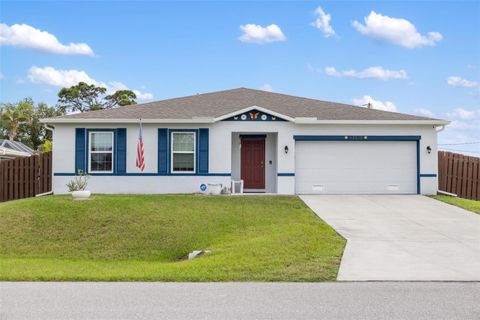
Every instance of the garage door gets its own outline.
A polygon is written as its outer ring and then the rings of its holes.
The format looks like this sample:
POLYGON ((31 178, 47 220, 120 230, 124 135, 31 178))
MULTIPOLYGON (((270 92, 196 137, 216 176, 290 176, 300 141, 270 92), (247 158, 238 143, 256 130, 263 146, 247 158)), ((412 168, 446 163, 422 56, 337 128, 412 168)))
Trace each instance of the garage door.
POLYGON ((417 190, 416 143, 412 141, 296 141, 296 167, 295 171, 296 189, 297 194, 415 194, 417 190))

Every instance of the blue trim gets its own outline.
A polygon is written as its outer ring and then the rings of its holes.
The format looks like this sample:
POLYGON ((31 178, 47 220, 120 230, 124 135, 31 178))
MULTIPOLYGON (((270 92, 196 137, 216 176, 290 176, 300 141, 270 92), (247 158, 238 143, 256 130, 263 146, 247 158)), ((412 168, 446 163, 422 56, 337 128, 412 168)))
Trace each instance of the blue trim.
POLYGON ((87 150, 86 141, 86 129, 84 128, 75 128, 75 172, 81 171, 85 172, 86 171, 85 154, 87 150))
POLYGON ((420 177, 437 177, 437 174, 420 174, 420 177))
POLYGON ((277 176, 293 176, 291 177, 295 176, 295 173, 277 173, 277 176))
MULTIPOLYGON (((123 173, 119 174, 111 173, 92 173, 91 176, 170 176, 223 176, 231 176, 231 173, 210 173, 200 174, 186 173, 172 174, 150 173, 123 173)), ((74 176, 77 174, 73 173, 55 173, 52 175, 57 176, 74 176)))
POLYGON ((197 172, 200 174, 204 174, 209 172, 209 129, 207 128, 201 128, 199 129, 198 146, 198 153, 197 151, 198 159, 198 163, 199 163, 197 172))
POLYGON ((115 132, 115 172, 120 174, 121 173, 126 173, 127 150, 127 128, 118 128, 115 132))
POLYGON ((420 142, 418 139, 416 142, 416 153, 417 171, 417 194, 420 194, 421 192, 420 172, 420 142))
POLYGON ((419 141, 421 138, 421 136, 376 136, 354 135, 294 135, 294 140, 297 141, 419 141))
POLYGON ((168 160, 168 129, 166 128, 158 128, 157 139, 157 172, 160 174, 167 174, 169 165, 168 160))

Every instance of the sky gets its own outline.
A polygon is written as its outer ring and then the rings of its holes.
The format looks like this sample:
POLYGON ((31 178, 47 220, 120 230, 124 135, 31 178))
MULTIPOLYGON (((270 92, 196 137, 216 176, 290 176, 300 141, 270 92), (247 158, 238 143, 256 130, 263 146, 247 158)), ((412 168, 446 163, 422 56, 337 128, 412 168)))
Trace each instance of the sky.
POLYGON ((193 2, 181 1, 83 1, 2 1, 0 5, 0 102, 16 102, 26 97, 53 105, 57 103, 57 93, 61 88, 82 81, 106 87, 110 91, 127 88, 135 91, 138 103, 168 98, 241 87, 246 87, 357 105, 371 104, 378 109, 435 117, 453 121, 439 136, 440 148, 480 155, 480 123, 480 1, 280 1, 197 1, 193 2))

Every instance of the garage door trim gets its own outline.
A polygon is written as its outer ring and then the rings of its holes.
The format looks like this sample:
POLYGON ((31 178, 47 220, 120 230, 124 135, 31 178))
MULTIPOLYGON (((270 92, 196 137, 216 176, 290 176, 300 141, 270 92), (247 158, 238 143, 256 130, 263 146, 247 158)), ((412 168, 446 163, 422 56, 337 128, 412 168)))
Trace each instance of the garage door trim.
POLYGON ((420 170, 420 144, 421 136, 409 135, 391 135, 387 136, 373 135, 294 135, 293 137, 295 141, 416 141, 416 154, 417 188, 417 194, 421 194, 420 177, 421 177, 420 170))

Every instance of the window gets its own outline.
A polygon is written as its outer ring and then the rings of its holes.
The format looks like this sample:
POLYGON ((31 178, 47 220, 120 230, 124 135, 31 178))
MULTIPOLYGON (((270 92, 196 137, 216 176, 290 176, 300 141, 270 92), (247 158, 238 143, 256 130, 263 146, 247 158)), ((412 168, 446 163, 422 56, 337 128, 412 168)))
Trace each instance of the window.
POLYGON ((172 141, 171 156, 171 173, 195 173, 195 143, 196 137, 195 132, 172 132, 171 141, 172 141))
POLYGON ((113 132, 89 132, 89 173, 113 173, 113 132))

